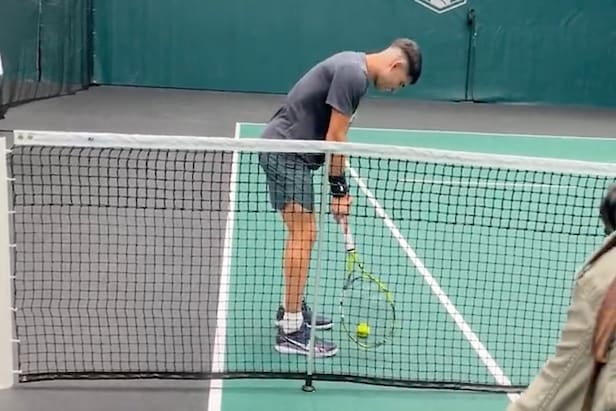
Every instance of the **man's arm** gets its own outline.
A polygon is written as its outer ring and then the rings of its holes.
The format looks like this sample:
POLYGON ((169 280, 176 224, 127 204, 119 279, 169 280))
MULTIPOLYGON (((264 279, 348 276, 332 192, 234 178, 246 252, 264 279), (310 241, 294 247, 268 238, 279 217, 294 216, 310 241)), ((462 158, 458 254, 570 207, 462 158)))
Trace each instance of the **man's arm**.
MULTIPOLYGON (((326 138, 327 141, 343 142, 347 141, 347 134, 350 124, 350 117, 332 108, 330 122, 326 138)), ((331 163, 329 173, 330 176, 335 177, 339 177, 344 174, 345 158, 343 155, 333 155, 331 163)))
MULTIPOLYGON (((330 123, 325 137, 327 141, 343 142, 347 141, 347 135, 353 114, 366 90, 367 85, 367 81, 363 72, 353 65, 339 67, 333 77, 330 87, 326 102, 331 108, 330 123)), ((347 189, 344 172, 345 164, 345 156, 341 155, 333 155, 329 172, 333 192, 336 193, 336 187, 343 191, 347 189)))

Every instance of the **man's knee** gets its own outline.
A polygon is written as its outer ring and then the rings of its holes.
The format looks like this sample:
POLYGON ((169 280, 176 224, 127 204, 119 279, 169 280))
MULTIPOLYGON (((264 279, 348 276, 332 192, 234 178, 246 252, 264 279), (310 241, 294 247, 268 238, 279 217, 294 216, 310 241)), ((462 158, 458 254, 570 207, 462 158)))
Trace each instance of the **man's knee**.
POLYGON ((312 212, 305 209, 298 203, 288 203, 284 208, 282 212, 284 221, 290 234, 295 238, 309 243, 312 245, 316 240, 316 226, 314 216, 312 212))

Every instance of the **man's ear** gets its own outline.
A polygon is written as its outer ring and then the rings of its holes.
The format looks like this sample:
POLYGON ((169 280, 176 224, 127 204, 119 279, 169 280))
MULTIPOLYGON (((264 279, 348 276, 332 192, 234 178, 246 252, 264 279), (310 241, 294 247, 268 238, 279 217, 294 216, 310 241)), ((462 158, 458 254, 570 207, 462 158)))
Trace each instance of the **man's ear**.
POLYGON ((391 69, 393 70, 400 69, 404 69, 406 64, 406 62, 404 59, 400 58, 397 58, 399 59, 394 60, 390 66, 391 69))

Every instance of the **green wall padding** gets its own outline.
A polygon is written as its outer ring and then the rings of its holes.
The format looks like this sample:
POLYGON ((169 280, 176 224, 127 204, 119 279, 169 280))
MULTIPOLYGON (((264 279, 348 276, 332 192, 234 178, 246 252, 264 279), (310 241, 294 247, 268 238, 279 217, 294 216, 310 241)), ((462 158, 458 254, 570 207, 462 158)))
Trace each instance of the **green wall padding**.
POLYGON ((0 51, 2 58, 4 73, 3 85, 0 91, 0 105, 8 104, 32 93, 32 87, 38 78, 38 25, 39 5, 35 2, 19 0, 3 0, 3 4, 0 8, 0 51))
POLYGON ((488 0, 468 0, 467 4, 440 15, 410 0, 366 0, 359 5, 348 0, 300 2, 277 0, 130 0, 3 0, 0 12, 0 48, 5 68, 5 78, 0 103, 15 102, 67 93, 87 87, 93 69, 93 83, 252 92, 283 93, 308 69, 322 58, 341 50, 379 50, 395 37, 406 36, 419 40, 424 52, 424 74, 419 84, 395 95, 401 98, 616 106, 616 83, 611 79, 616 71, 616 3, 605 0, 580 4, 574 0, 555 2, 488 0), (469 48, 470 30, 466 20, 469 9, 474 9, 477 19, 473 48, 469 48))
POLYGON ((476 10, 477 20, 477 29, 473 92, 475 99, 485 101, 502 101, 616 106, 616 12, 616 2, 607 0, 589 1, 570 0, 548 1, 524 0, 509 1, 499 0, 472 0, 470 6, 476 10))
POLYGON ((443 15, 438 15, 408 0, 365 0, 359 5, 348 0, 314 0, 309 2, 288 0, 159 0, 95 0, 95 82, 104 84, 155 86, 257 92, 284 93, 310 66, 331 53, 347 49, 372 51, 380 49, 397 37, 412 37, 419 41, 425 52, 424 78, 413 90, 404 90, 398 95, 438 99, 464 99, 466 72, 467 38, 464 7, 443 15))
POLYGON ((91 0, 45 0, 43 9, 41 31, 43 45, 41 56, 41 78, 45 81, 69 85, 79 85, 88 84, 90 80, 91 44, 91 33, 92 29, 91 14, 91 0))

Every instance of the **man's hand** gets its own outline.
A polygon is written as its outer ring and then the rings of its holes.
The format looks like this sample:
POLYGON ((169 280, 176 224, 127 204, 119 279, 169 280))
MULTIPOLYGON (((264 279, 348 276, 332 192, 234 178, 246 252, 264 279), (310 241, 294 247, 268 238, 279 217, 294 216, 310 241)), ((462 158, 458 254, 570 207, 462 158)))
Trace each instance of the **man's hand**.
POLYGON ((335 220, 339 223, 341 218, 350 214, 350 209, 352 201, 352 197, 348 194, 343 197, 331 197, 331 211, 333 215, 335 220))

